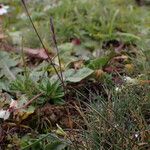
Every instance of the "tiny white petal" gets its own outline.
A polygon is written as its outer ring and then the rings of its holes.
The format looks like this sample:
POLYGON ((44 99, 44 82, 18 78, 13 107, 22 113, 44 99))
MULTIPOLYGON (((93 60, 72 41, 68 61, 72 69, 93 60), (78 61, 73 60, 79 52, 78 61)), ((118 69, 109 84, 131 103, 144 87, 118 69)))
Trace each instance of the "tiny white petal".
POLYGON ((130 77, 126 76, 125 78, 124 76, 124 80, 126 83, 133 84, 137 84, 138 82, 138 80, 136 79, 134 79, 130 77))
POLYGON ((120 126, 117 124, 114 125, 115 129, 116 128, 120 126))
POLYGON ((116 92, 121 92, 121 88, 117 87, 115 89, 116 92))
POLYGON ((4 9, 0 9, 0 15, 6 14, 7 12, 8 11, 4 9))
POLYGON ((0 6, 0 15, 4 15, 4 14, 8 13, 9 6, 5 6, 2 4, 0 4, 1 8, 0 6))
POLYGON ((1 109, 0 112, 0 118, 5 119, 3 120, 7 120, 9 118, 10 114, 9 110, 5 110, 1 109))
POLYGON ((136 133, 135 136, 136 138, 140 135, 136 133))

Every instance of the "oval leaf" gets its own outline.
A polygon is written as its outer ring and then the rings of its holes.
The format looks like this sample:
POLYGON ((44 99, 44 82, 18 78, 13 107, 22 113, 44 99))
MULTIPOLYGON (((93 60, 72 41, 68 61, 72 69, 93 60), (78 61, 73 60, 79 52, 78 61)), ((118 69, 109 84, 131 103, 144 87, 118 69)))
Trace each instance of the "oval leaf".
POLYGON ((90 75, 94 72, 93 70, 85 67, 86 68, 78 69, 80 70, 70 69, 65 72, 65 77, 66 81, 73 82, 74 83, 79 82, 84 79, 90 75))

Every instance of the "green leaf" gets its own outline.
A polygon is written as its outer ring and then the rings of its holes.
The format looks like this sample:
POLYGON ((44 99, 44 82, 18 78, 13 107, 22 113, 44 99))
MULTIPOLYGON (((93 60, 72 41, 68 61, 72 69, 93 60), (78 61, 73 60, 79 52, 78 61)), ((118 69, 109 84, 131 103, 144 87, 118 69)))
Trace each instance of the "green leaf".
POLYGON ((63 150, 67 145, 64 143, 57 141, 59 142, 50 143, 45 146, 45 150, 63 150))
POLYGON ((4 76, 10 80, 14 80, 16 75, 20 72, 21 72, 21 69, 20 69, 15 66, 19 63, 17 61, 11 58, 10 59, 9 53, 4 52, 0 52, 0 77, 3 77, 4 76))
POLYGON ((9 89, 9 82, 5 79, 0 79, 0 90, 3 90, 1 89, 8 91, 9 89))
POLYGON ((48 63, 45 61, 44 61, 36 67, 32 69, 29 76, 31 79, 32 80, 35 82, 36 82, 40 79, 41 79, 42 76, 43 78, 47 77, 47 75, 48 63))
POLYGON ((64 93, 62 87, 58 81, 56 81, 52 83, 49 79, 46 79, 42 81, 39 85, 39 90, 43 93, 43 97, 45 97, 45 100, 50 100, 54 103, 56 104, 57 103, 62 102, 62 97, 63 99, 64 93))
POLYGON ((60 49, 60 54, 69 53, 71 53, 73 49, 74 45, 71 43, 65 43, 58 46, 59 51, 60 49))
POLYGON ((73 82, 75 82, 73 83, 79 82, 87 77, 93 73, 94 71, 91 69, 85 67, 83 68, 78 70, 72 69, 67 70, 65 73, 65 75, 66 81, 73 82))
POLYGON ((97 69, 102 69, 102 67, 104 67, 108 62, 110 58, 106 56, 107 57, 103 57, 97 58, 95 59, 90 61, 90 62, 87 66, 92 69, 96 70, 97 69))

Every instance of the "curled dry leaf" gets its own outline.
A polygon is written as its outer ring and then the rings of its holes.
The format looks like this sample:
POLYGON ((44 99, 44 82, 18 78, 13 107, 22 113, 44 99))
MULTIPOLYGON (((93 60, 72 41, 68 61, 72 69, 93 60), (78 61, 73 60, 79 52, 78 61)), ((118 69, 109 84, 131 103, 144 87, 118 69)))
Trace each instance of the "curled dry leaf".
MULTIPOLYGON (((40 48, 35 49, 31 48, 28 48, 24 47, 23 50, 24 54, 30 57, 34 58, 38 58, 42 60, 44 60, 48 59, 48 56, 44 49, 40 48)), ((8 47, 7 45, 2 48, 6 51, 12 51, 17 53, 21 53, 21 49, 18 47, 14 47, 12 46, 8 47)), ((49 55, 51 58, 54 57, 54 53, 50 52, 49 55)))
MULTIPOLYGON (((32 57, 36 58, 45 59, 43 60, 48 59, 48 56, 44 49, 36 49, 28 48, 24 48, 24 50, 25 54, 26 54, 32 57)), ((51 55, 51 54, 50 53, 50 55, 51 55)))
POLYGON ((122 55, 120 56, 115 57, 114 56, 113 61, 119 61, 124 62, 128 61, 128 56, 126 55, 122 55))
POLYGON ((104 77, 105 73, 103 70, 99 69, 100 70, 95 70, 94 74, 96 79, 100 79, 104 77))
POLYGON ((75 70, 79 69, 83 67, 83 62, 85 61, 81 60, 79 60, 74 62, 73 61, 73 65, 75 70))

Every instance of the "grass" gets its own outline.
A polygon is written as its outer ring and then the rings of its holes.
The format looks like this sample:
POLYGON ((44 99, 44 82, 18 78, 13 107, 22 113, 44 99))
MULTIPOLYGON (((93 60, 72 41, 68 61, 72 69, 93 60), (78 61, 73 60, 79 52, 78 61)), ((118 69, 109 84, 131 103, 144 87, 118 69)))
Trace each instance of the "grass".
POLYGON ((113 149, 117 150, 122 149, 140 149, 149 148, 149 128, 148 121, 145 117, 145 111, 144 111, 146 104, 148 107, 149 103, 149 94, 145 94, 149 89, 149 87, 128 86, 120 93, 113 92, 112 87, 109 89, 105 87, 105 90, 107 90, 107 98, 102 96, 93 94, 91 93, 92 97, 94 97, 93 102, 86 104, 88 109, 88 110, 84 116, 85 121, 86 119, 87 130, 84 131, 83 138, 85 141, 84 146, 88 149, 113 149))

